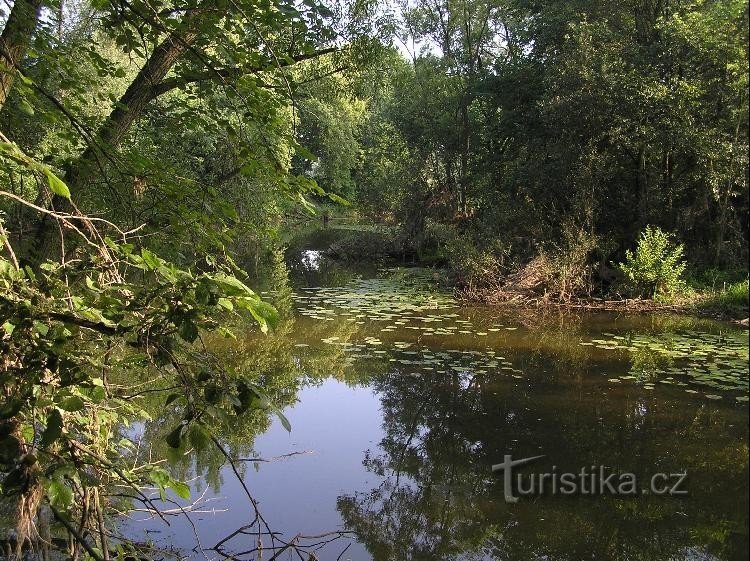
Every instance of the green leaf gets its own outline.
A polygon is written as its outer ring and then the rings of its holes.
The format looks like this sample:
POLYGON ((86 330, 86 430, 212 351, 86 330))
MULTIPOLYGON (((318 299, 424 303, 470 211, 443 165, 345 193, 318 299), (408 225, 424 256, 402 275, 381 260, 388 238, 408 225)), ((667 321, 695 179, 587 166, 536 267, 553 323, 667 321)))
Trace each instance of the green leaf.
POLYGON ((327 193, 326 195, 330 200, 343 206, 350 206, 351 204, 349 201, 338 195, 334 193, 327 193))
POLYGON ((98 403, 102 401, 106 397, 106 393, 103 387, 99 386, 95 386, 87 392, 88 396, 93 402, 98 403))
POLYGON ((194 322, 190 320, 184 320, 180 325, 178 332, 181 338, 188 342, 192 343, 198 336, 198 329, 194 322))
POLYGON ((51 171, 49 169, 45 169, 44 172, 46 176, 50 190, 55 194, 70 200, 71 194, 67 185, 51 171))
POLYGON ((59 439, 62 434, 63 422, 62 415, 58 409, 53 409, 50 413, 47 419, 47 423, 41 437, 41 447, 47 447, 59 439))
POLYGON ((279 410, 274 411, 282 424, 283 427, 289 432, 291 432, 291 424, 284 414, 279 410))
POLYGON ((146 249, 141 250, 141 256, 144 262, 150 269, 154 270, 162 264, 162 260, 154 254, 146 249))
POLYGON ((168 487, 172 489, 179 498, 186 499, 190 499, 190 489, 188 485, 183 482, 177 480, 171 479, 168 484, 168 487))
POLYGON ((188 438, 191 445, 195 450, 199 452, 207 448, 210 442, 210 436, 206 428, 199 424, 194 424, 191 428, 188 434, 188 438))
POLYGON ((166 496, 164 491, 168 488, 174 491, 177 496, 183 499, 188 499, 190 496, 190 489, 188 485, 171 477, 163 468, 153 468, 150 473, 151 481, 159 488, 161 500, 165 500, 166 496))
POLYGON ((33 106, 26 100, 24 99, 19 102, 19 110, 23 113, 29 116, 33 116, 35 112, 33 106))
POLYGON ((172 448, 176 449, 181 446, 182 439, 185 429, 185 424, 181 423, 166 436, 165 440, 168 445, 172 448))
POLYGON ((224 290, 227 295, 233 295, 253 297, 257 297, 255 293, 250 288, 235 277, 222 273, 214 275, 214 281, 224 290))
POLYGON ((35 427, 31 424, 23 424, 21 430, 21 434, 23 438, 27 443, 33 441, 35 434, 35 427))
POLYGON ((237 338, 233 331, 223 326, 219 326, 218 329, 219 333, 220 333, 226 338, 231 338, 236 340, 237 338))
POLYGON ((171 478, 166 471, 160 468, 153 468, 150 473, 150 477, 152 482, 158 487, 160 493, 160 497, 163 501, 166 497, 165 490, 171 478))
POLYGON ((73 492, 63 481, 56 479, 49 482, 47 486, 47 496, 51 505, 58 508, 66 509, 72 505, 73 501, 73 492))
POLYGON ((258 324, 262 332, 267 333, 269 326, 274 326, 278 319, 278 314, 276 309, 271 305, 257 298, 237 298, 234 303, 239 307, 248 311, 253 317, 258 324))
POLYGON ((233 311, 234 307, 231 301, 227 298, 219 298, 217 304, 220 307, 228 311, 233 311))
POLYGON ((71 396, 64 399, 60 402, 59 407, 65 411, 71 412, 78 411, 84 408, 85 404, 83 400, 78 396, 71 396))

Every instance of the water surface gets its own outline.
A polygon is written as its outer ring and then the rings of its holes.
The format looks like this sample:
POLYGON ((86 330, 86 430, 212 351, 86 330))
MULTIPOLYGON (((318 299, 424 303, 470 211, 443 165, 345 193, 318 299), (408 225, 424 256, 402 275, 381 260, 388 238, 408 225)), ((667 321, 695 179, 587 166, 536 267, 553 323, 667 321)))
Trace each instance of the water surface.
MULTIPOLYGON (((319 544, 318 559, 385 560, 731 560, 748 558, 748 490, 747 332, 719 323, 681 317, 521 312, 461 306, 434 284, 431 272, 402 269, 369 270, 362 274, 328 261, 315 249, 306 248, 290 266, 296 290, 265 294, 290 312, 273 335, 212 342, 226 360, 258 374, 291 423, 291 434, 275 418, 258 412, 224 431, 221 437, 233 454, 250 461, 241 462, 242 476, 270 527, 290 538, 300 532, 310 537, 342 530, 333 543, 323 544, 330 537, 309 539, 304 544, 319 544), (631 472, 644 482, 656 473, 686 473, 687 496, 522 496, 515 505, 505 501, 502 478, 490 469, 508 453, 517 458, 545 455, 521 472, 578 471, 585 466, 604 466, 616 473, 631 472)), ((152 521, 127 523, 128 531, 138 535, 146 529, 151 540, 202 560, 195 543, 207 549, 251 520, 253 512, 237 478, 219 455, 209 451, 173 464, 174 473, 191 481, 194 496, 209 500, 188 521, 176 516, 168 528, 152 521)), ((223 553, 254 560, 255 535, 239 534, 223 544, 223 553)), ((163 420, 143 429, 152 446, 159 446, 163 420)), ((288 550, 278 558, 300 559, 288 550)), ((222 558, 209 549, 208 558, 222 558)))

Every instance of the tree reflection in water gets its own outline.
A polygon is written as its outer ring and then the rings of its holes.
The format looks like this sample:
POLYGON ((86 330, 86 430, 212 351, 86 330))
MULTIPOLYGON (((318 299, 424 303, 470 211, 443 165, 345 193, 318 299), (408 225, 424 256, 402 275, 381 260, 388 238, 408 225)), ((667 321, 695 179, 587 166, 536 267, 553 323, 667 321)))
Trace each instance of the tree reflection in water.
MULTIPOLYGON (((728 403, 710 403, 667 388, 651 393, 636 385, 602 385, 610 376, 624 376, 631 369, 645 370, 654 360, 644 354, 622 360, 579 345, 582 336, 611 329, 610 319, 570 317, 515 318, 524 331, 497 332, 493 349, 506 356, 523 377, 460 368, 424 370, 418 360, 406 364, 385 353, 363 350, 346 354, 346 342, 361 341, 365 334, 381 335, 381 324, 359 326, 338 316, 324 322, 291 314, 291 291, 283 284, 267 294, 286 314, 271 336, 249 335, 238 340, 210 339, 206 343, 230 369, 249 375, 266 389, 273 401, 283 407, 295 403, 301 390, 308 391, 332 378, 380 403, 381 428, 365 433, 379 435, 360 460, 358 447, 351 465, 337 465, 339 457, 321 458, 312 474, 299 464, 291 473, 326 503, 316 504, 314 512, 326 513, 336 504, 343 532, 351 532, 374 560, 435 561, 448 559, 669 561, 744 559, 747 551, 747 496, 736 492, 747 487, 747 410, 728 403), (646 496, 634 498, 563 496, 524 497, 515 506, 504 503, 502 480, 490 470, 507 453, 518 459, 543 454, 547 457, 520 472, 544 472, 556 465, 559 472, 578 472, 584 466, 604 464, 616 473, 633 472, 644 482, 653 474, 688 471, 688 498, 646 496), (336 482, 322 494, 312 489, 322 472, 332 479, 355 470, 360 461, 370 481, 342 490, 336 482)), ((216 436, 231 458, 259 458, 254 442, 270 427, 269 413, 256 410, 227 427, 216 427, 216 436)), ((193 460, 182 455, 174 460, 178 477, 209 485, 218 494, 232 475, 223 456, 210 446, 193 460)), ((337 420, 320 439, 336 446, 348 439, 358 418, 337 420)), ((308 281, 341 283, 341 271, 322 262, 317 271, 296 271, 308 281)), ((305 542, 318 545, 335 537, 337 542, 318 557, 335 559, 346 546, 347 534, 333 533, 305 542)), ((157 418, 146 429, 151 446, 159 446, 174 420, 157 418)), ((249 522, 233 511, 224 534, 247 545, 250 535, 235 532, 249 522)), ((652 325, 645 320, 629 320, 628 328, 638 332, 677 330, 685 325, 652 325)), ((279 512, 298 507, 270 494, 264 500, 279 512)), ((473 339, 458 338, 441 343, 470 352, 473 339)), ((257 461, 238 463, 241 479, 248 480, 257 461)), ((392 336, 401 339, 423 344, 413 331, 401 330, 392 336)), ((471 311, 476 322, 497 320, 489 311, 471 311)), ((322 407, 337 407, 321 393, 322 407)), ((285 527, 287 540, 300 528, 285 527)), ((244 547, 245 559, 252 559, 251 547, 244 547)))
POLYGON ((338 497, 338 507, 347 528, 353 529, 375 559, 433 560, 444 559, 553 560, 584 559, 638 560, 741 559, 747 550, 747 499, 734 490, 743 489, 748 475, 742 412, 738 412, 735 425, 706 405, 640 397, 606 401, 581 389, 557 395, 537 386, 532 394, 523 383, 512 389, 497 387, 488 375, 454 373, 453 377, 413 376, 397 368, 370 380, 382 400, 384 437, 377 449, 367 451, 362 464, 381 479, 377 486, 338 497), (634 498, 561 496, 525 497, 516 505, 505 504, 501 478, 493 475, 490 467, 508 453, 520 458, 545 453, 545 460, 521 473, 542 472, 556 464, 558 471, 578 472, 582 466, 605 464, 618 473, 633 472, 646 482, 652 473, 689 470, 689 497, 684 499, 651 496, 634 498))

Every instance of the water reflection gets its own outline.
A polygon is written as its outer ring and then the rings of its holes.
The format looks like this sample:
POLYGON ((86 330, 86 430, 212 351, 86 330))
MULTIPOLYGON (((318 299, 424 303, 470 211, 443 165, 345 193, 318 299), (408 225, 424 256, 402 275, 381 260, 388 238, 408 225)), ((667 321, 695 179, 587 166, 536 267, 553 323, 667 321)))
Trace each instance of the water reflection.
MULTIPOLYGON (((206 343, 230 368, 254 377, 284 409, 294 428, 290 435, 269 415, 257 411, 219 430, 218 436, 234 457, 257 459, 243 464, 242 478, 256 496, 270 525, 287 536, 345 530, 355 534, 321 549, 318 559, 335 559, 347 547, 342 559, 435 561, 449 559, 538 560, 733 560, 747 558, 748 409, 739 401, 709 401, 678 386, 620 379, 626 375, 672 368, 645 348, 631 354, 582 344, 605 333, 659 334, 683 331, 724 332, 725 326, 681 318, 559 315, 499 316, 496 310, 476 309, 418 311, 410 321, 399 319, 401 300, 390 299, 386 310, 354 291, 332 292, 340 302, 366 301, 374 318, 345 308, 328 315, 324 299, 312 300, 318 310, 302 316, 293 309, 311 305, 282 281, 266 294, 287 311, 273 336, 250 334, 236 341, 215 337, 206 343), (503 499, 502 482, 489 468, 506 454, 521 457, 545 454, 538 467, 577 472, 582 466, 603 464, 618 472, 633 472, 642 480, 657 472, 688 471, 689 497, 536 497, 509 506, 503 499)), ((200 494, 208 486, 226 512, 196 516, 194 522, 203 543, 211 545, 248 521, 248 506, 223 457, 210 447, 195 456, 176 457, 172 468, 200 494)), ((289 271, 301 286, 345 285, 360 276, 318 256, 316 262, 296 260, 289 271)), ((195 544, 193 528, 177 520, 169 530, 159 527, 159 538, 188 552, 195 544)), ((158 417, 145 428, 146 440, 157 449, 171 420, 158 417)), ((277 258, 277 279, 285 280, 287 272, 277 258)), ((236 543, 237 552, 248 544, 236 543)))
POLYGON ((746 499, 735 491, 744 488, 747 475, 746 444, 742 413, 728 422, 727 412, 711 411, 704 405, 641 397, 602 401, 596 392, 570 388, 561 395, 552 390, 531 396, 527 388, 499 388, 481 375, 470 380, 415 380, 395 370, 371 380, 381 399, 385 437, 364 455, 363 466, 381 478, 376 486, 339 496, 338 507, 348 527, 355 529, 374 559, 630 559, 743 559, 747 552, 746 499), (526 498, 514 506, 504 503, 501 480, 491 475, 489 466, 511 451, 516 458, 545 453, 549 469, 553 463, 562 471, 578 472, 582 466, 604 464, 621 473, 632 472, 644 479, 651 473, 689 470, 690 495, 687 499, 667 498, 558 497, 526 498))
POLYGON ((300 262, 304 268, 315 271, 319 270, 321 261, 322 253, 320 250, 302 250, 301 255, 300 262))

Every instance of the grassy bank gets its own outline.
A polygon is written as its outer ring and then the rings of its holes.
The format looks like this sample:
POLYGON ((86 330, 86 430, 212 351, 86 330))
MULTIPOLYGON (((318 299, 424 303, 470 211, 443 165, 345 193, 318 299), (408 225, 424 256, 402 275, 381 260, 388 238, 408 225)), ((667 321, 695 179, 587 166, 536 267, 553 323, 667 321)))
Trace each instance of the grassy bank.
POLYGON ((555 268, 555 263, 543 257, 537 257, 525 265, 505 274, 488 276, 467 282, 459 276, 453 275, 453 285, 457 296, 462 300, 492 305, 502 305, 543 307, 548 306, 575 309, 640 313, 667 312, 688 314, 747 324, 749 313, 749 285, 746 271, 723 271, 712 269, 693 273, 680 280, 675 289, 667 293, 659 293, 651 297, 629 294, 625 283, 619 278, 615 278, 606 285, 598 278, 592 268, 580 267, 576 278, 570 278, 570 270, 555 268), (582 290, 565 290, 560 287, 583 287, 582 290))
POLYGON ((749 286, 748 279, 732 282, 723 282, 720 286, 700 287, 694 292, 692 308, 696 313, 724 319, 743 320, 749 317, 748 308, 749 286))
POLYGON ((550 292, 539 293, 532 290, 520 290, 515 285, 510 291, 502 286, 490 287, 471 287, 459 286, 455 288, 458 297, 463 300, 493 305, 527 306, 542 307, 546 306, 596 311, 617 311, 635 313, 673 312, 713 318, 747 325, 749 292, 747 279, 739 281, 727 283, 714 287, 686 284, 683 290, 670 295, 662 295, 655 298, 629 298, 617 293, 603 294, 574 295, 563 298, 558 294, 550 292))
POLYGON ((587 310, 607 310, 637 313, 665 312, 682 313, 725 320, 740 321, 748 318, 748 271, 690 267, 681 261, 679 255, 672 259, 671 270, 664 270, 664 263, 669 263, 668 253, 674 254, 675 246, 666 245, 657 251, 643 246, 631 258, 634 270, 624 271, 614 263, 597 262, 592 246, 573 245, 567 249, 555 251, 541 251, 520 265, 517 260, 503 261, 460 240, 453 240, 431 247, 429 251, 418 251, 398 229, 332 219, 325 229, 327 246, 324 252, 330 258, 341 261, 378 260, 395 259, 415 265, 431 267, 441 271, 442 284, 453 289, 460 300, 491 305, 505 305, 527 307, 558 307, 587 310), (643 259, 643 252, 650 253, 648 261, 643 259))

